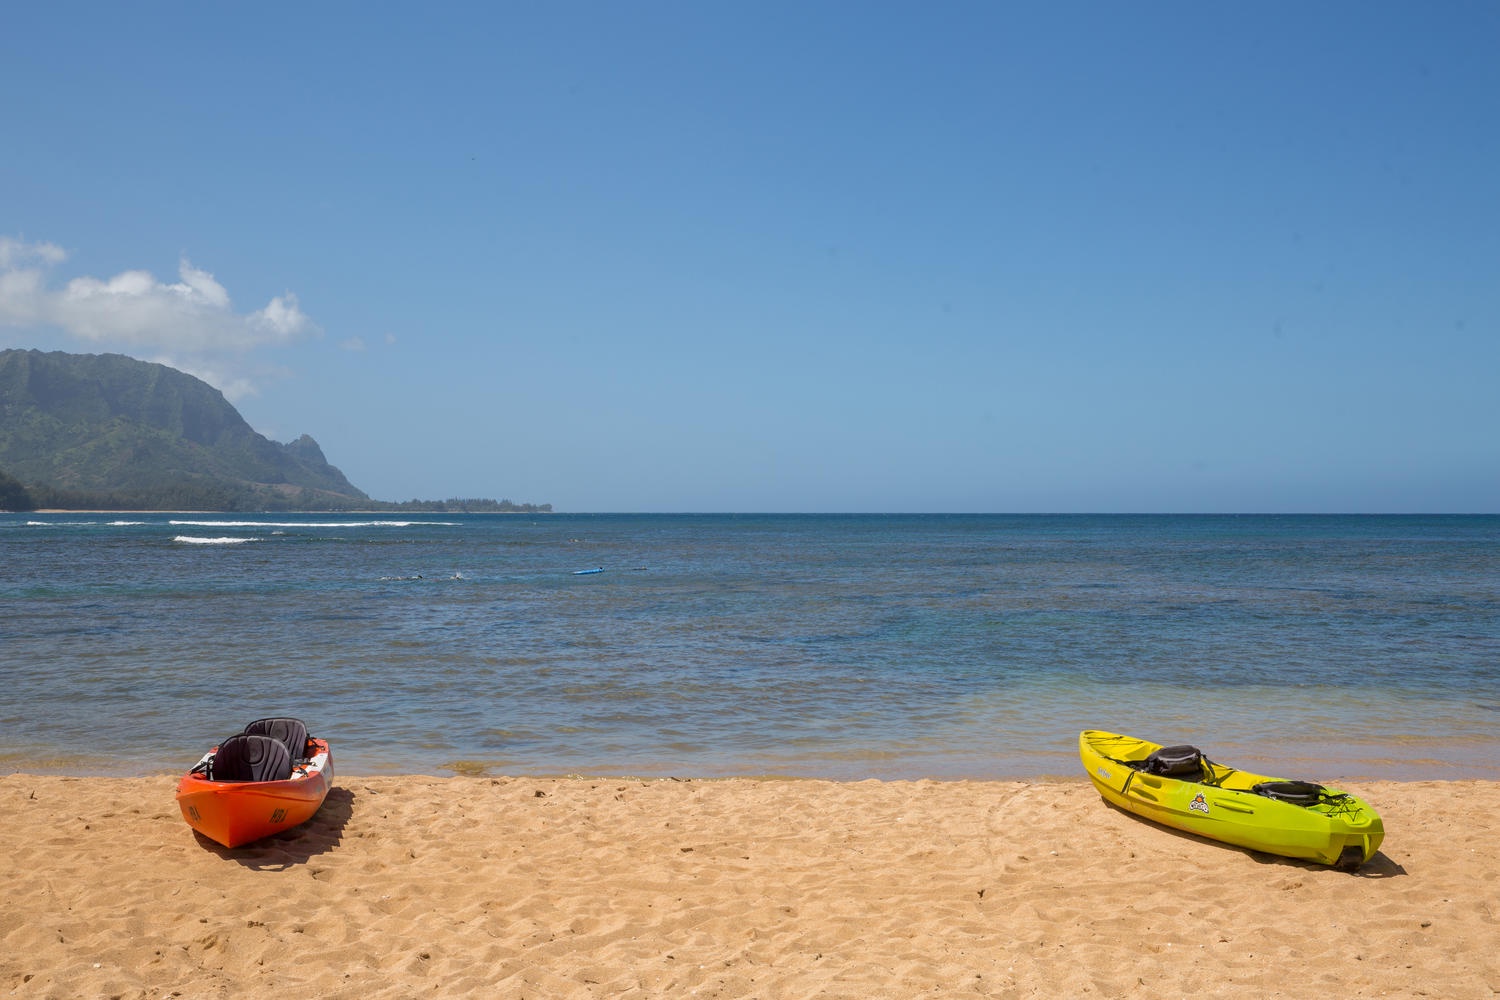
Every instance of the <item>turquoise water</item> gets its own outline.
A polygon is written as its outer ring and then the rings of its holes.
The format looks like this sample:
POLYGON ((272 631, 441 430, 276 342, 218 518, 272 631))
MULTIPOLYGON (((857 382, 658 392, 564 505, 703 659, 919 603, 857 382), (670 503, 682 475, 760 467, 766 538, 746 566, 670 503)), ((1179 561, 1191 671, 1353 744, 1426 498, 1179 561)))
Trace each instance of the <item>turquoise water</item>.
POLYGON ((257 715, 296 714, 333 742, 341 772, 681 775, 782 774, 841 778, 1075 776, 1077 730, 1096 727, 1200 746, 1214 758, 1291 777, 1500 777, 1500 517, 458 515, 430 516, 0 515, 0 768, 90 774, 135 774, 182 771, 209 745, 257 715))

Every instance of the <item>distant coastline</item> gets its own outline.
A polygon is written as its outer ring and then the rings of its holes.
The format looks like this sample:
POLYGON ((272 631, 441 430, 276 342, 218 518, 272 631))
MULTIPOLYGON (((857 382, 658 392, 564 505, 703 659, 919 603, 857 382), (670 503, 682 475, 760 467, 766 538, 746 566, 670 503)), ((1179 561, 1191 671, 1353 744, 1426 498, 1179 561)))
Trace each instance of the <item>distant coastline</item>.
POLYGON ((56 516, 61 515, 168 515, 221 516, 250 514, 281 515, 386 515, 402 513, 439 513, 490 514, 500 516, 554 514, 554 510, 460 511, 393 511, 389 509, 305 510, 252 511, 198 510, 145 510, 48 508, 33 510, 9 511, 0 509, 0 514, 19 514, 56 516))
POLYGON ((8 513, 55 514, 218 514, 241 513, 320 514, 440 513, 550 514, 554 512, 552 504, 515 503, 508 500, 467 500, 451 499, 443 501, 369 502, 358 506, 340 507, 277 508, 257 511, 231 510, 220 508, 172 508, 108 507, 96 506, 30 508, 0 511, 8 513))
POLYGON ((189 510, 133 510, 111 509, 73 508, 46 508, 23 511, 14 511, 10 513, 45 514, 49 515, 64 514, 193 514, 224 513, 219 511, 189 510))
POLYGON ((396 501, 376 500, 351 483, 307 433, 288 443, 277 443, 254 431, 220 391, 196 377, 164 365, 118 355, 88 355, 7 348, 0 351, 0 410, 7 414, 0 431, 0 509, 17 512, 429 513, 551 513, 551 505, 478 497, 396 501))
MULTIPOLYGON (((286 514, 369 514, 394 513, 388 508, 353 508, 337 510, 318 509, 267 511, 254 512, 192 509, 173 509, 63 508, 46 508, 20 511, 0 511, 0 513, 17 513, 55 515, 64 514, 170 514, 217 515, 247 513, 286 514)), ((439 513, 554 514, 550 504, 530 509, 451 511, 433 511, 439 513)))

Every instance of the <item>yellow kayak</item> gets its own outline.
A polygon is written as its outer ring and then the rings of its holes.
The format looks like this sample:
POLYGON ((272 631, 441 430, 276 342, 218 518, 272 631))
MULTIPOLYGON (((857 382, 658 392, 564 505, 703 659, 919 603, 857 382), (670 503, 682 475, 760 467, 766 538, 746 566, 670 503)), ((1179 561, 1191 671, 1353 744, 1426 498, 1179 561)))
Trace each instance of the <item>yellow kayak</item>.
POLYGON ((1080 733, 1079 750, 1084 768, 1105 802, 1166 826, 1241 847, 1287 857, 1308 860, 1352 870, 1371 859, 1384 839, 1381 819, 1369 804, 1350 794, 1318 785, 1249 773, 1210 761, 1190 746, 1165 747, 1138 738, 1089 729, 1080 733))

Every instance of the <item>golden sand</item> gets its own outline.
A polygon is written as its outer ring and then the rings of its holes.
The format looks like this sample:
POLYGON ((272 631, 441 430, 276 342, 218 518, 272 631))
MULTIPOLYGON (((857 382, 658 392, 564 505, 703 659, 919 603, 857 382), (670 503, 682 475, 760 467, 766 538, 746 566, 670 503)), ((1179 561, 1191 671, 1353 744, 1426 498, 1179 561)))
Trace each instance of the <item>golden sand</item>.
POLYGON ((310 824, 234 851, 198 838, 179 817, 168 776, 121 780, 13 775, 0 778, 0 990, 13 997, 237 998, 582 997, 1491 997, 1500 994, 1499 784, 1484 781, 1345 784, 1380 810, 1388 833, 1381 853, 1356 875, 1260 855, 1171 832, 1105 806, 1088 783, 810 781, 343 777, 310 824))

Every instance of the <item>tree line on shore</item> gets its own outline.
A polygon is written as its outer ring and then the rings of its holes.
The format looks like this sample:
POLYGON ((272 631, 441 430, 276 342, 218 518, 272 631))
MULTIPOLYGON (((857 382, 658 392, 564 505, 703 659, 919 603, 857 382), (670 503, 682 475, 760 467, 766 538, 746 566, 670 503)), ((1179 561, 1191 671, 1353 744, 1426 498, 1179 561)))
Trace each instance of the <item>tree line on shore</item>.
POLYGON ((240 486, 217 481, 174 480, 149 488, 121 488, 102 490, 71 489, 50 485, 25 485, 0 469, 0 511, 31 511, 40 509, 128 511, 173 510, 307 512, 373 511, 416 513, 552 513, 552 504, 515 503, 508 499, 458 498, 393 502, 362 499, 311 489, 278 490, 262 486, 240 486))

